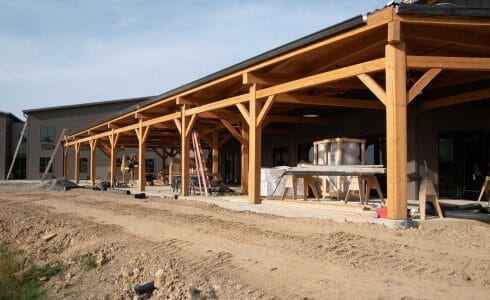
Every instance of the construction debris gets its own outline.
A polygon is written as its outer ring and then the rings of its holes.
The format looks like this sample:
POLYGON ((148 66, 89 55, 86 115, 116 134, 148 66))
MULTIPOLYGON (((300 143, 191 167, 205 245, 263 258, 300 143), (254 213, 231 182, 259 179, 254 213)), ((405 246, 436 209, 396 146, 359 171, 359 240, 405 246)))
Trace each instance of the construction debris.
POLYGON ((47 191, 65 191, 76 188, 80 188, 82 187, 73 182, 69 180, 63 179, 52 179, 50 180, 46 180, 41 182, 38 186, 39 189, 46 192, 47 191))

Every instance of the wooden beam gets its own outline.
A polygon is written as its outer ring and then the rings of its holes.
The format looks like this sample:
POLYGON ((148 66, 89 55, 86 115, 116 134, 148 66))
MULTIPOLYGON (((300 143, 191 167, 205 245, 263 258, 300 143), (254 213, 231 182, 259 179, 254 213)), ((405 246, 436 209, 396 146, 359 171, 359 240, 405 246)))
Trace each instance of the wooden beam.
POLYGON ((421 107, 426 110, 444 107, 454 105, 475 101, 486 99, 490 99, 490 88, 485 88, 487 89, 478 90, 456 95, 451 96, 432 100, 426 101, 422 103, 421 107))
POLYGON ((221 119, 221 121, 223 124, 228 130, 232 135, 234 137, 241 143, 243 143, 243 141, 241 135, 238 131, 238 130, 234 128, 232 124, 227 120, 223 119, 221 119))
POLYGON ((347 98, 332 97, 316 96, 301 95, 291 94, 280 94, 276 96, 275 102, 280 103, 302 104, 307 105, 329 106, 340 107, 358 108, 367 109, 383 109, 384 111, 385 106, 378 101, 365 100, 361 99, 347 98))
POLYGON ((387 161, 387 182, 388 218, 393 219, 407 219, 407 115, 406 68, 405 44, 387 44, 385 52, 386 54, 386 139, 387 161))
POLYGON ((458 70, 481 71, 490 71, 490 58, 486 57, 455 57, 433 56, 407 56, 407 67, 414 69, 425 69, 436 68, 446 70, 458 70))
POLYGON ((288 93, 293 91, 307 88, 318 85, 350 78, 361 74, 365 74, 383 70, 385 67, 385 58, 380 58, 346 67, 314 75, 309 76, 289 82, 263 89, 257 91, 256 98, 262 98, 277 94, 288 93))
POLYGON ((359 79, 382 103, 386 105, 386 94, 385 89, 380 86, 370 75, 366 74, 360 74, 356 76, 359 78, 359 79))
POLYGON ((181 121, 178 119, 174 119, 174 122, 179 133, 180 134, 182 134, 182 130, 181 121))
POLYGON ((219 143, 219 146, 220 148, 229 141, 232 137, 231 135, 228 135, 224 137, 224 139, 223 137, 219 143))
POLYGON ((392 20, 394 21, 388 23, 388 35, 387 42, 390 44, 396 44, 401 42, 401 25, 399 20, 392 20))
POLYGON ((187 128, 185 130, 185 136, 189 137, 194 125, 196 121, 197 115, 192 115, 187 125, 187 128))
POLYGON ((242 116, 247 124, 251 123, 250 122, 250 119, 248 109, 241 103, 237 103, 236 106, 242 115, 242 116))
MULTIPOLYGON (((165 122, 172 121, 177 118, 181 118, 181 112, 176 112, 178 113, 173 113, 163 116, 148 120, 142 122, 142 126, 145 127, 151 125, 165 122)), ((66 144, 70 145, 81 142, 89 142, 92 138, 97 139, 109 136, 113 131, 107 131, 102 133, 101 133, 71 141, 66 144)), ((139 123, 135 123, 130 125, 116 129, 115 130, 116 133, 122 133, 130 131, 139 128, 140 124, 139 123)))
POLYGON ((418 94, 419 95, 426 86, 443 70, 439 68, 432 68, 427 71, 410 89, 408 93, 408 98, 407 100, 408 104, 412 102, 415 98, 418 94))
POLYGON ((272 107, 273 103, 274 103, 275 95, 272 95, 268 97, 264 105, 260 111, 259 115, 257 117, 257 126, 261 127, 267 115, 272 107))
POLYGON ((288 74, 269 73, 259 72, 248 72, 243 74, 243 78, 242 82, 244 85, 248 84, 252 84, 254 83, 263 86, 267 86, 274 85, 294 80, 301 76, 295 76, 288 74))

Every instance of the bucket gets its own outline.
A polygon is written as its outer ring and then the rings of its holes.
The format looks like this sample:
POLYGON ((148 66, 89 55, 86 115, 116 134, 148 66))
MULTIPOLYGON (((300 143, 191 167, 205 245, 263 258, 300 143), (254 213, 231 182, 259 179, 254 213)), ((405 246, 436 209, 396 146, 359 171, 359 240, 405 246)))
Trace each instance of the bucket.
POLYGON ((381 208, 377 208, 376 211, 378 218, 387 218, 387 208, 385 207, 379 207, 381 208))

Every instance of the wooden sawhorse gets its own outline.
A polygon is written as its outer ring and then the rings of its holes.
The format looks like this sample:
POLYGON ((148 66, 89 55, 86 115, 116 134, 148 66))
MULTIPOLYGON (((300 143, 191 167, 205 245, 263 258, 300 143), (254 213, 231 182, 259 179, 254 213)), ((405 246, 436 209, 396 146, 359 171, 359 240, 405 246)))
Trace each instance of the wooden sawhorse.
POLYGON ((312 190, 314 195, 317 201, 319 201, 319 194, 317 189, 316 188, 316 184, 314 179, 312 175, 285 175, 287 176, 283 194, 281 200, 284 200, 286 196, 289 189, 290 188, 294 189, 293 190, 293 199, 296 200, 297 198, 297 181, 299 178, 303 178, 304 194, 303 193, 305 202, 306 201, 308 196, 308 188, 309 186, 312 190))
POLYGON ((359 193, 360 203, 367 205, 368 203, 370 192, 373 188, 377 192, 378 196, 383 204, 385 204, 384 196, 383 195, 378 181, 376 175, 362 175, 360 176, 353 176, 349 183, 349 185, 344 202, 347 203, 349 200, 352 191, 358 191, 359 193))
POLYGON ((441 210, 438 199, 438 195, 430 178, 422 178, 420 185, 419 192, 419 201, 420 219, 425 221, 426 215, 425 211, 426 209, 426 201, 427 197, 432 197, 432 202, 439 218, 443 218, 442 210, 441 210))

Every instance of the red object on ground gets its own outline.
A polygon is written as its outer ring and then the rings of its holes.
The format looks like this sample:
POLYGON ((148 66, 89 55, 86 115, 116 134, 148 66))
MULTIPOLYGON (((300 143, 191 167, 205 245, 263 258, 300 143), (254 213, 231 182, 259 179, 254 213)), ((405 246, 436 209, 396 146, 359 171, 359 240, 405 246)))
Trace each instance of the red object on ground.
POLYGON ((385 207, 381 207, 376 209, 376 212, 378 216, 378 218, 387 218, 387 208, 385 207))

